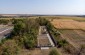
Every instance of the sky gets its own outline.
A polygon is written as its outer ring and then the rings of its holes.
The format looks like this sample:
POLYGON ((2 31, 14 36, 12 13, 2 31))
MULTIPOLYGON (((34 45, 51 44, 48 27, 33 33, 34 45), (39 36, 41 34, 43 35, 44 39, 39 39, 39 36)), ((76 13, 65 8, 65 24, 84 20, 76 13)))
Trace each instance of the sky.
POLYGON ((85 15, 85 0, 0 0, 0 14, 53 14, 56 15, 54 14, 59 15, 85 15))

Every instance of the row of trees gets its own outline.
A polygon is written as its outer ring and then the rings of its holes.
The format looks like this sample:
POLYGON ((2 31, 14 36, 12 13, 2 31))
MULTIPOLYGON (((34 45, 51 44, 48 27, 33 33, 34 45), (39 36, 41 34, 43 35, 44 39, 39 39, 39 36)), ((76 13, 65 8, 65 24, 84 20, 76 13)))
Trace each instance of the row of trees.
POLYGON ((4 25, 8 24, 10 20, 4 19, 0 19, 0 24, 4 24, 4 25))
POLYGON ((28 49, 34 48, 36 46, 37 42, 37 38, 39 25, 37 21, 35 20, 37 19, 19 19, 21 20, 18 19, 13 21, 14 27, 12 34, 12 35, 16 37, 13 37, 16 41, 17 39, 17 43, 22 46, 28 49))
POLYGON ((39 24, 37 20, 38 19, 12 19, 12 23, 14 26, 13 30, 10 37, 6 39, 3 39, 1 44, 0 45, 0 52, 1 50, 0 55, 17 55, 20 48, 21 50, 23 48, 28 49, 32 49, 36 47, 37 45, 37 38, 39 26, 39 24))

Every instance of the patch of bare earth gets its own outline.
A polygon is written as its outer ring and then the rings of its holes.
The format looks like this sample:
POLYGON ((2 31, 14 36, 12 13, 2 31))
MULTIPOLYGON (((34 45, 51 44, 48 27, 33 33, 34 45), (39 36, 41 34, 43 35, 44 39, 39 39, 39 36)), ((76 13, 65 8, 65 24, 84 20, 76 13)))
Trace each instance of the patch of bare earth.
POLYGON ((19 55, 48 55, 50 50, 51 49, 43 50, 39 49, 41 48, 35 48, 37 49, 30 50, 24 49, 20 51, 19 55))

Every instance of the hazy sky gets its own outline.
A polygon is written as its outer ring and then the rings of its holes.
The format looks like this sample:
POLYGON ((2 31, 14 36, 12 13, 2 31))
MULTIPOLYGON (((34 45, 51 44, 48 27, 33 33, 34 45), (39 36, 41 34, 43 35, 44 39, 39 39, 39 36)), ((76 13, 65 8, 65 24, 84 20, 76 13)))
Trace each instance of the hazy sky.
POLYGON ((85 14, 85 0, 0 0, 0 14, 21 14, 19 13, 24 14, 85 14))

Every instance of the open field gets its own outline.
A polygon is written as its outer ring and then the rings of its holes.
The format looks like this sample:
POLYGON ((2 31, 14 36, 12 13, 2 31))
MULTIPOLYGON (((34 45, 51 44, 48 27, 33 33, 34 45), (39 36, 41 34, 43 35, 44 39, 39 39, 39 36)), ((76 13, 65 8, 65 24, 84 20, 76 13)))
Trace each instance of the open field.
MULTIPOLYGON (((80 20, 85 20, 85 17, 81 17, 71 16, 54 16, 50 15, 52 16, 30 16, 25 18, 39 18, 40 17, 50 19, 67 19, 80 20)), ((5 17, 7 18, 3 17, 5 18, 0 18, 1 19, 12 19, 12 17, 5 17)), ((15 16, 16 19, 22 18, 24 17, 19 17, 15 16)))
POLYGON ((68 16, 58 16, 58 18, 64 19, 68 19, 79 20, 85 20, 85 17, 80 17, 68 16))
POLYGON ((85 17, 81 17, 71 16, 41 16, 41 17, 49 19, 62 19, 73 20, 84 21, 85 21, 85 17))
POLYGON ((61 37, 65 39, 76 48, 78 48, 82 45, 85 45, 85 24, 84 26, 85 22, 82 22, 71 19, 54 19, 50 22, 54 25, 55 29, 56 27, 57 29, 61 35, 61 37))
POLYGON ((38 48, 36 48, 32 50, 27 50, 25 49, 21 50, 19 54, 17 55, 49 55, 49 53, 52 49, 53 48, 42 50, 38 48))
POLYGON ((29 18, 34 18, 32 19, 39 18, 39 16, 32 16, 30 17, 11 17, 7 18, 9 17, 5 18, 0 18, 1 19, 9 20, 14 18, 17 19, 29 18))
POLYGON ((85 22, 80 22, 73 20, 61 19, 54 19, 54 20, 50 22, 58 29, 80 29, 85 30, 85 24, 84 26, 85 22))
POLYGON ((60 30, 58 31, 62 34, 60 35, 75 47, 79 47, 78 48, 82 45, 85 45, 85 31, 79 30, 60 30))

